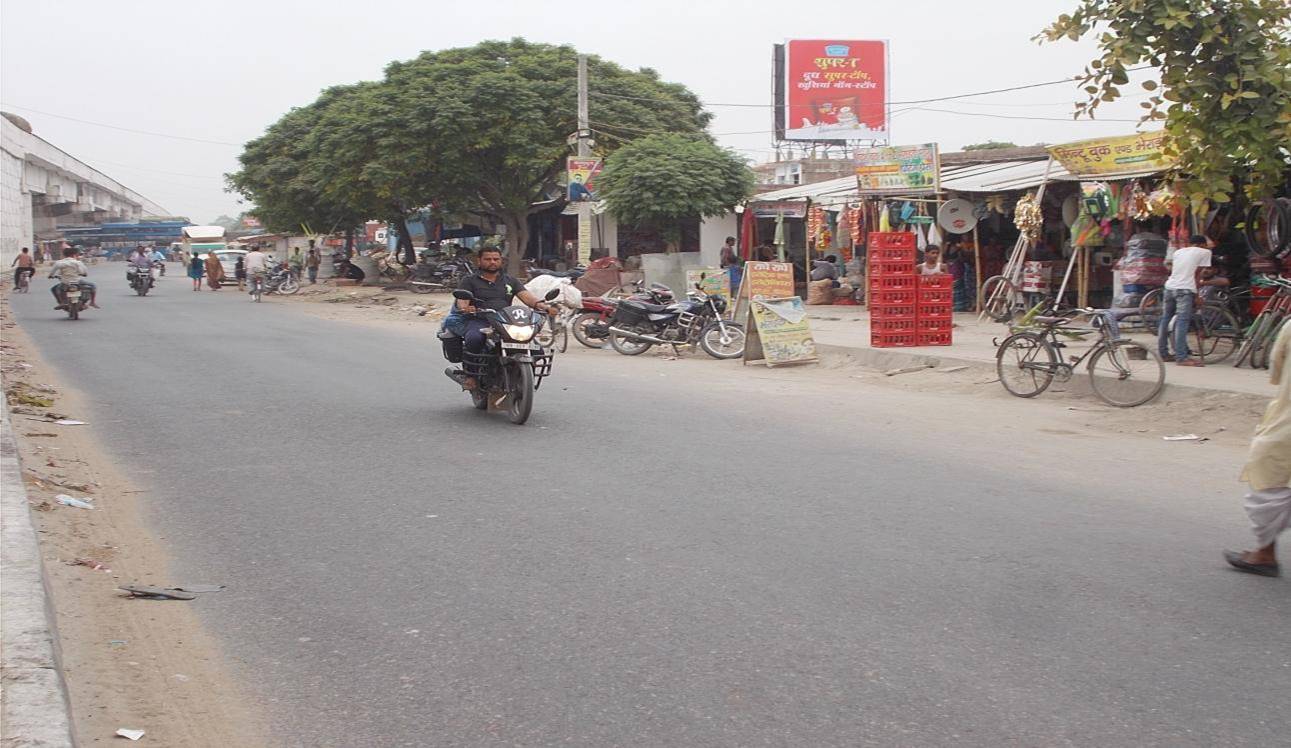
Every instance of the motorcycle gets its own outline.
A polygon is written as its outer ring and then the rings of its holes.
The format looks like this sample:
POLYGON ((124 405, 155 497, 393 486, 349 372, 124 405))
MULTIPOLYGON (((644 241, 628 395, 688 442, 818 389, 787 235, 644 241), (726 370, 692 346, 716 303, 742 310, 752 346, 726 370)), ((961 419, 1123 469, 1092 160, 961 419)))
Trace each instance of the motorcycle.
POLYGON ((681 346, 698 344, 708 355, 718 359, 731 359, 743 356, 746 336, 743 325, 726 321, 723 317, 727 304, 725 297, 717 294, 704 294, 696 284, 696 291, 691 291, 689 300, 667 305, 654 304, 629 299, 619 302, 612 317, 609 329, 611 346, 622 355, 639 355, 655 345, 672 345, 675 349, 681 346))
POLYGON ((280 267, 269 275, 265 282, 264 293, 277 293, 283 295, 290 295, 296 293, 301 287, 291 270, 285 267, 280 267))
MULTIPOLYGON (((592 348, 601 348, 609 337, 610 322, 618 303, 623 300, 604 296, 598 297, 584 296, 582 309, 568 322, 576 340, 585 346, 592 348)), ((675 299, 672 290, 661 284, 653 284, 647 289, 643 289, 643 283, 638 280, 635 284, 635 292, 628 299, 660 305, 672 304, 675 299)))
POLYGON ((473 264, 466 256, 460 256, 436 263, 425 257, 414 266, 411 276, 407 282, 408 288, 417 293, 429 293, 437 291, 456 289, 462 280, 476 271, 473 264))
POLYGON ((166 265, 164 261, 158 260, 154 260, 152 265, 153 269, 157 271, 159 276, 165 276, 166 272, 166 265))
POLYGON ((80 313, 84 311, 88 306, 89 299, 87 292, 83 291, 81 285, 76 282, 64 284, 63 294, 64 298, 64 306, 70 319, 75 320, 79 319, 80 313))
POLYGON ((145 268, 131 266, 127 268, 127 278, 133 290, 140 296, 145 296, 155 283, 151 267, 145 268))
MULTIPOLYGON (((482 309, 477 314, 489 322, 484 353, 476 354, 465 351, 463 338, 449 331, 439 333, 446 359, 451 363, 463 363, 462 370, 449 369, 444 373, 461 385, 467 376, 475 377, 477 385, 470 393, 473 405, 478 410, 486 410, 491 397, 508 400, 508 418, 516 425, 525 423, 531 414, 534 394, 552 368, 552 355, 535 342, 535 338, 545 322, 546 316, 524 305, 513 305, 500 310, 482 309)), ((472 302, 476 299, 470 291, 457 290, 452 293, 455 299, 472 302)), ((559 289, 552 289, 545 297, 548 302, 559 296, 559 289)))

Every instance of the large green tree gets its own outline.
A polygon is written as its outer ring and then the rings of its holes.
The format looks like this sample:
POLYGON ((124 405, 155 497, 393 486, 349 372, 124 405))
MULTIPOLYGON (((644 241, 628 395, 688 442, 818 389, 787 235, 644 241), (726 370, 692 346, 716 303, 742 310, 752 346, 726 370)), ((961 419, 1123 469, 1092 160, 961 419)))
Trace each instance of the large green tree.
POLYGON ((743 160, 731 152, 716 146, 707 136, 682 134, 648 135, 624 146, 610 156, 598 181, 599 196, 606 201, 610 211, 621 222, 652 226, 671 244, 675 245, 679 238, 681 220, 722 215, 751 194, 754 186, 754 175, 743 160))
POLYGON ((1037 38, 1046 40, 1077 39, 1096 32, 1100 54, 1085 70, 1084 81, 1089 98, 1077 106, 1077 114, 1093 116, 1099 104, 1120 98, 1131 68, 1146 64, 1160 70, 1160 81, 1145 81, 1144 89, 1157 92, 1143 103, 1145 121, 1164 120, 1167 150, 1176 157, 1192 200, 1226 201, 1237 191, 1236 176, 1250 198, 1268 195, 1284 182, 1291 152, 1291 5, 1287 0, 1080 0, 1071 14, 1063 14, 1037 38))

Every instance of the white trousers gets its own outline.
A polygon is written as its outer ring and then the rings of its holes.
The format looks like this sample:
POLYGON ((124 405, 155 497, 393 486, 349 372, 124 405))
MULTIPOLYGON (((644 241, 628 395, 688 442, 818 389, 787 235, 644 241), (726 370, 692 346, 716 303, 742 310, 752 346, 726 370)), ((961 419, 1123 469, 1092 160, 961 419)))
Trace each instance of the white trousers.
POLYGON ((1291 527, 1291 486, 1261 490, 1255 490, 1247 494, 1245 501, 1245 508, 1251 520, 1258 544, 1262 548, 1274 543, 1279 534, 1291 527))

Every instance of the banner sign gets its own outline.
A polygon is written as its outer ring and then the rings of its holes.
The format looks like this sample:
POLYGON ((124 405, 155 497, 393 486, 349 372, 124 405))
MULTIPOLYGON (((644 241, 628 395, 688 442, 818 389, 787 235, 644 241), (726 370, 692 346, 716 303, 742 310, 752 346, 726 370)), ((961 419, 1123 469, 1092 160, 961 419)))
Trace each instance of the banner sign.
POLYGON ((742 284, 746 290, 744 295, 753 299, 782 298, 794 296, 795 292, 792 264, 788 263, 774 262, 751 262, 745 264, 742 284))
POLYGON ((686 268, 686 287, 687 291, 694 289, 698 283, 702 292, 708 295, 721 295, 729 301, 731 295, 729 274, 723 269, 710 267, 686 268))
POLYGON ((1166 171, 1175 165, 1163 153, 1165 131, 1158 131, 1118 137, 1094 139, 1052 146, 1048 148, 1052 156, 1072 175, 1085 176, 1099 176, 1130 172, 1166 171))
POLYGON ((938 146, 934 143, 927 144, 860 149, 856 152, 855 161, 859 192, 863 194, 881 194, 935 192, 939 190, 939 176, 940 170, 938 146))
POLYGON ((786 298, 755 300, 751 303, 751 317, 746 326, 747 335, 744 361, 764 360, 771 367, 786 364, 817 361, 817 354, 802 298, 793 296, 786 298))
POLYGON ((756 218, 776 218, 779 214, 786 218, 802 218, 806 216, 807 206, 806 200, 782 200, 780 201, 771 201, 751 202, 748 207, 752 209, 756 218))
POLYGON ((570 157, 567 160, 567 198, 569 202, 584 202, 596 200, 594 183, 603 166, 600 158, 570 157))
POLYGON ((888 123, 886 99, 888 73, 886 40, 789 40, 786 45, 787 84, 785 88, 786 140, 870 140, 888 143, 888 123))

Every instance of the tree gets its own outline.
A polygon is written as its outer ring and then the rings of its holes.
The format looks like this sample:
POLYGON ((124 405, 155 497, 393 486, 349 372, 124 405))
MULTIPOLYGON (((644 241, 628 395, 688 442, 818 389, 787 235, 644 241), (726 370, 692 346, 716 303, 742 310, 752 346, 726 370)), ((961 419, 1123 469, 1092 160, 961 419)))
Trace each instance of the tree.
POLYGON ((1010 142, 990 141, 981 143, 966 145, 961 149, 966 152, 969 151, 992 150, 1012 148, 1019 147, 1014 143, 1010 142))
POLYGON ((1291 4, 1280 0, 1080 0, 1073 14, 1063 14, 1036 38, 1044 40, 1077 39, 1097 30, 1101 55, 1087 66, 1082 80, 1089 100, 1077 105, 1077 115, 1094 116, 1098 105, 1118 99, 1132 69, 1145 63, 1160 70, 1160 83, 1150 80, 1142 84, 1147 91, 1160 91, 1141 104, 1146 111, 1142 121, 1164 120, 1167 153, 1175 157, 1194 205, 1205 199, 1226 203, 1236 191, 1235 176, 1240 177, 1249 198, 1266 197, 1284 182, 1291 152, 1291 4))
POLYGON ((611 213, 620 221, 655 227, 674 246, 679 240, 679 222, 687 218, 720 216, 750 195, 754 185, 753 173, 742 159, 712 143, 706 136, 675 134, 647 136, 624 146, 607 159, 604 170, 598 179, 598 193, 606 202, 611 213))

